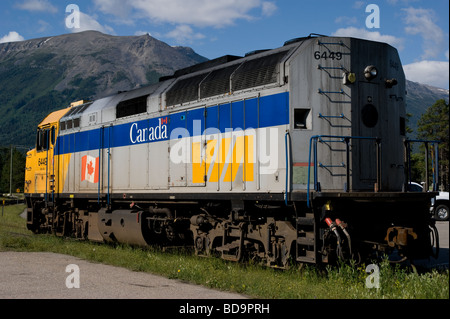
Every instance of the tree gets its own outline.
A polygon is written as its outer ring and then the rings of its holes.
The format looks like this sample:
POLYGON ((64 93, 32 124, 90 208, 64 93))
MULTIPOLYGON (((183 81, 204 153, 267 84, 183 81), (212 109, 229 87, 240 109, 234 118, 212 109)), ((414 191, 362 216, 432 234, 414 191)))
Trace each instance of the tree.
POLYGON ((13 158, 12 162, 13 166, 12 179, 12 185, 10 185, 11 176, 10 172, 11 164, 11 148, 0 148, 0 193, 9 193, 11 187, 12 192, 15 193, 17 189, 20 189, 22 193, 24 189, 24 181, 25 169, 26 155, 14 148, 13 149, 13 158))
POLYGON ((441 189, 448 191, 449 185, 449 104, 443 99, 441 99, 436 101, 433 105, 429 107, 425 113, 421 117, 418 122, 418 138, 425 140, 435 140, 440 141, 439 148, 439 165, 440 177, 438 182, 441 186, 441 189))

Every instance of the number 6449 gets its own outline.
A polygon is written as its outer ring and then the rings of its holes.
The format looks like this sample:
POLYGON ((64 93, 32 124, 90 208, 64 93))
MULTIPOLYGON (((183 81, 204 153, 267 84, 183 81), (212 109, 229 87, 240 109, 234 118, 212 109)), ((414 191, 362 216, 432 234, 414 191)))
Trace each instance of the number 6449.
POLYGON ((341 60, 342 58, 342 54, 341 52, 325 51, 323 52, 317 51, 314 52, 314 57, 316 60, 323 59, 341 60))

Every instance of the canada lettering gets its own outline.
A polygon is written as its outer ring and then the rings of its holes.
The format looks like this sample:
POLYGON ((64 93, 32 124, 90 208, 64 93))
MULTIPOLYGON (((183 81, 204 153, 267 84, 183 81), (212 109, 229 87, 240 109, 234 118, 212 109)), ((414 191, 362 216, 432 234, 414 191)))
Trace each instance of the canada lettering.
POLYGON ((167 118, 159 118, 158 121, 158 125, 153 127, 149 127, 141 128, 139 127, 138 123, 132 123, 130 130, 130 140, 132 144, 149 142, 163 140, 168 138, 167 125, 167 118))

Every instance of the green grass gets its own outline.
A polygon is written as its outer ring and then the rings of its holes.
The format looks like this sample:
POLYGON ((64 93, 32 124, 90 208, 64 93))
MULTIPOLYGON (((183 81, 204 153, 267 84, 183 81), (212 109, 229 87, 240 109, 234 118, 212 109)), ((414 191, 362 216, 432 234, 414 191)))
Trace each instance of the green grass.
POLYGON ((25 220, 18 216, 24 209, 23 205, 5 207, 4 215, 0 217, 0 251, 16 251, 51 252, 71 255, 91 261, 123 267, 136 271, 147 272, 206 286, 211 288, 245 294, 253 298, 278 299, 449 299, 449 270, 441 271, 433 270, 419 274, 408 268, 394 267, 385 261, 379 263, 380 275, 380 289, 366 287, 367 274, 364 265, 345 265, 321 268, 312 266, 296 267, 284 271, 253 264, 240 264, 224 261, 218 258, 203 258, 194 256, 189 250, 171 250, 164 252, 159 248, 153 247, 142 249, 121 245, 114 246, 61 238, 50 235, 34 235, 26 230, 25 220))

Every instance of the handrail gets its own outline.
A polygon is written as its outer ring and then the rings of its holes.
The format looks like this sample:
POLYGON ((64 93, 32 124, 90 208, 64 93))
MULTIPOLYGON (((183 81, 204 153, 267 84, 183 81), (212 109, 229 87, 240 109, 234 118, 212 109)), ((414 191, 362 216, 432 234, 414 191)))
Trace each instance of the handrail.
POLYGON ((97 203, 100 204, 100 186, 103 182, 103 174, 102 170, 103 168, 103 164, 102 160, 103 160, 102 156, 103 144, 104 126, 103 125, 100 129, 99 140, 99 149, 98 153, 99 159, 98 176, 99 174, 97 189, 97 203))
MULTIPOLYGON (((428 144, 434 146, 435 155, 435 159, 432 163, 433 179, 433 191, 438 191, 439 167, 439 147, 433 145, 441 143, 441 141, 436 140, 406 139, 404 141, 405 146, 406 160, 407 169, 405 167, 405 173, 406 175, 405 182, 409 184, 411 183, 411 161, 410 163, 411 157, 411 148, 410 143, 424 143, 425 147, 425 180, 424 191, 428 191, 428 184, 429 180, 428 169, 428 144)), ((405 185, 405 190, 407 190, 407 185, 405 185)))
POLYGON ((323 42, 319 40, 318 43, 318 45, 338 45, 343 46, 344 44, 344 42, 342 41, 336 42, 338 43, 334 42, 323 42))
POLYGON ((339 67, 323 67, 323 66, 319 64, 318 67, 319 70, 328 70, 326 69, 335 70, 345 70, 345 69, 342 65, 339 67))
POLYGON ((337 116, 327 115, 322 115, 320 112, 318 116, 320 118, 343 118, 341 119, 345 118, 345 116, 342 112, 341 114, 337 116))
POLYGON ((342 89, 339 91, 323 91, 323 90, 319 88, 318 91, 319 94, 343 94, 346 92, 342 89))
POLYGON ((111 203, 110 198, 110 171, 111 153, 111 132, 113 125, 111 124, 108 129, 108 140, 107 159, 107 164, 108 162, 107 169, 107 175, 108 173, 107 182, 107 204, 109 208, 111 203))
POLYGON ((378 189, 381 190, 381 139, 377 137, 351 136, 322 135, 321 135, 315 135, 310 138, 309 150, 308 165, 307 195, 307 205, 309 209, 311 203, 310 196, 310 189, 311 167, 311 155, 313 151, 314 179, 314 191, 320 191, 320 187, 318 182, 317 171, 318 162, 317 155, 317 142, 323 138, 332 139, 339 139, 334 141, 332 140, 326 140, 326 142, 346 142, 346 164, 344 164, 346 168, 346 177, 347 181, 346 190, 348 193, 350 190, 350 169, 349 165, 350 161, 350 150, 349 143, 351 139, 366 140, 373 140, 376 142, 377 172, 377 181, 378 189))
POLYGON ((291 185, 288 182, 290 178, 289 166, 290 154, 290 143, 288 143, 288 135, 290 141, 290 136, 289 132, 286 132, 285 137, 285 146, 286 166, 286 175, 285 188, 286 186, 285 193, 285 204, 287 207, 288 203, 289 192, 288 187, 291 185))

